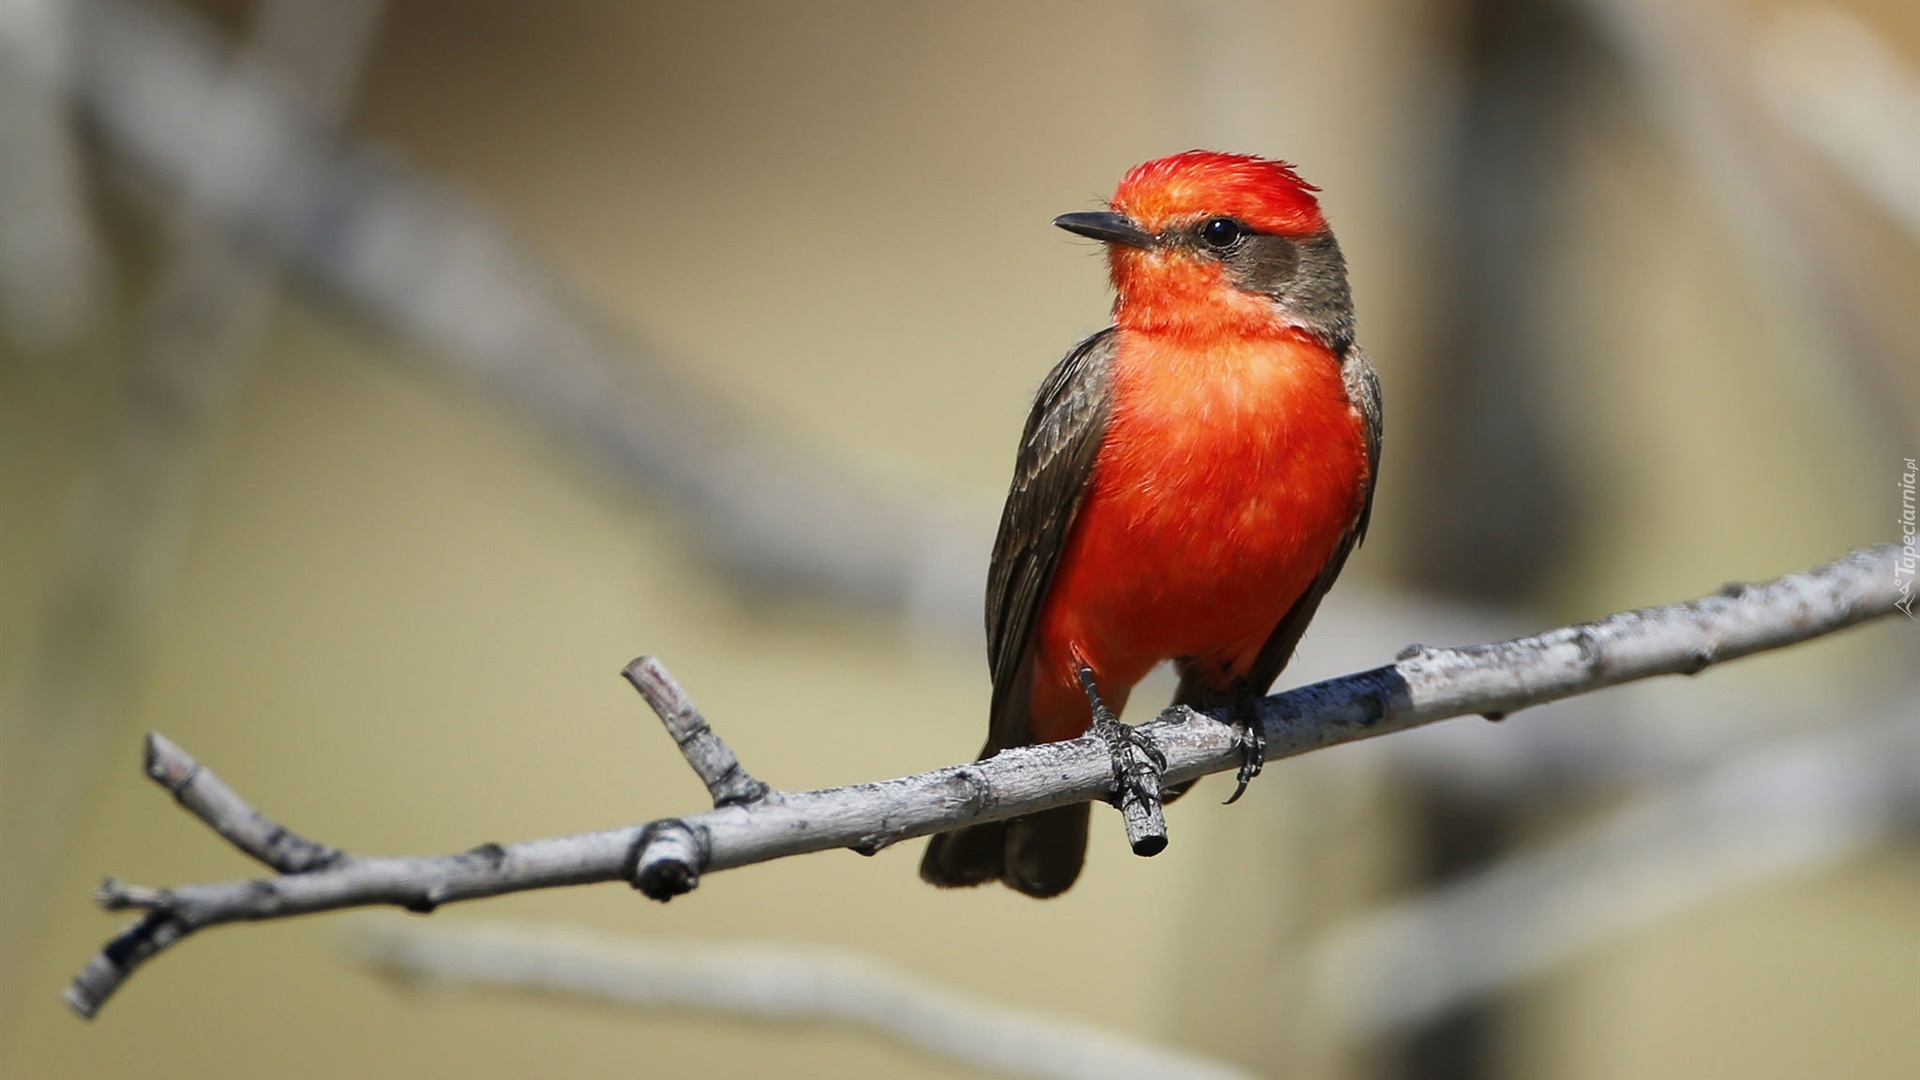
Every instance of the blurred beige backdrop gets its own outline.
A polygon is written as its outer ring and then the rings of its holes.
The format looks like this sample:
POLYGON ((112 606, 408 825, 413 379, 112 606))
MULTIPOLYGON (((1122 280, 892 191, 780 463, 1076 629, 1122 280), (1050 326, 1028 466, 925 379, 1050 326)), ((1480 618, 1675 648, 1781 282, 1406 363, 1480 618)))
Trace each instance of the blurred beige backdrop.
MULTIPOLYGON (((649 819, 698 807, 701 789, 617 671, 635 654, 661 654, 751 769, 778 787, 813 788, 937 768, 975 749, 988 691, 977 640, 824 601, 758 598, 721 578, 682 525, 463 391, 391 358, 416 346, 294 279, 278 297, 200 475, 182 548, 139 640, 137 673, 104 755, 84 763, 53 876, 11 860, 15 970, 0 971, 0 1071, 9 1076, 968 1075, 857 1031, 618 1011, 493 993, 418 993, 379 979, 345 953, 338 917, 219 929, 155 961, 90 1025, 62 1009, 58 988, 120 923, 85 902, 103 874, 156 884, 234 877, 250 869, 138 775, 139 734, 162 730, 289 826, 357 852, 434 852, 649 819)), ((1475 70, 1464 42, 1508 3, 706 4, 393 2, 383 6, 344 126, 465 193, 613 320, 772 432, 961 510, 989 530, 1033 386, 1108 305, 1099 253, 1047 226, 1052 214, 1095 206, 1128 165, 1199 143, 1286 157, 1319 186, 1352 268, 1364 342, 1384 373, 1390 425, 1374 535, 1328 606, 1373 613, 1362 641, 1307 648, 1289 680, 1377 662, 1454 624, 1412 613, 1439 584, 1438 531, 1512 533, 1513 526, 1439 520, 1476 478, 1422 468, 1458 431, 1500 422, 1459 404, 1438 340, 1458 304, 1459 223, 1480 221, 1450 176, 1475 70)), ((1897 473, 1920 414, 1920 238, 1815 158, 1800 175, 1828 213, 1854 297, 1878 318, 1879 368, 1836 372, 1827 327, 1787 302, 1670 128, 1628 62, 1585 59, 1598 67, 1554 150, 1551 256, 1526 313, 1533 398, 1570 511, 1538 577, 1480 614, 1488 633, 1517 633, 1799 568, 1892 535, 1897 473)), ((871 859, 832 853, 717 875, 666 908, 615 886, 542 893, 458 907, 433 916, 576 924, 652 939, 797 941, 850 948, 950 986, 1294 1078, 1421 1074, 1406 1044, 1342 1040, 1289 967, 1321 930, 1417 883, 1421 806, 1396 765, 1357 754, 1278 765, 1230 810, 1215 783, 1175 809, 1168 852, 1137 861, 1100 816, 1087 875, 1060 901, 928 890, 914 875, 917 842, 871 859)), ((1910 825, 1903 840, 1813 874, 1714 899, 1506 991, 1475 1076, 1904 1078, 1920 1072, 1920 884, 1910 825)), ((84 330, 60 348, 0 351, 0 679, 25 679, 78 496, 113 435, 141 310, 165 261, 164 194, 124 173, 83 129, 79 176, 103 257, 84 330)), ((1769 723, 1840 725, 1914 671, 1914 627, 1888 623, 1628 699, 1722 732, 1757 702, 1838 702, 1769 723)), ((1920 13, 1887 0, 1846 8, 1920 72, 1920 13)), ((1621 793, 1605 791, 1506 823, 1512 843, 1545 842, 1621 793)), ((1755 41, 1789 11, 1758 1, 1706 12, 1755 41)), ((254 9, 236 1, 193 9, 236 36, 254 9)), ((1163 698, 1143 689, 1135 721, 1163 698)))

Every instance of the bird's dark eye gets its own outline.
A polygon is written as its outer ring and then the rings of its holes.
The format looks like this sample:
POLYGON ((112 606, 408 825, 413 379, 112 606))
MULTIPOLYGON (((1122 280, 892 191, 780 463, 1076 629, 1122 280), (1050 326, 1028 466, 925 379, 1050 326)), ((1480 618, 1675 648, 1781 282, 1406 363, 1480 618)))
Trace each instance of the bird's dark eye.
POLYGON ((1233 247, 1244 237, 1246 229, 1238 222, 1228 218, 1213 218, 1202 226, 1200 235, 1204 243, 1217 250, 1225 250, 1233 247))

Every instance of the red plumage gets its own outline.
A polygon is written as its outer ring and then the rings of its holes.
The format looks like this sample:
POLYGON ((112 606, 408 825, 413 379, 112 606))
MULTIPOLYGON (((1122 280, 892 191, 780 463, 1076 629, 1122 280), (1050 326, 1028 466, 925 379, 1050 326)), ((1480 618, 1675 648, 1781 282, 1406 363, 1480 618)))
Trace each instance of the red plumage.
MULTIPOLYGON (((1029 418, 990 569, 987 634, 994 691, 986 756, 1010 746, 1077 737, 1089 728, 1093 712, 1079 675, 1086 668, 1107 705, 1117 710, 1154 665, 1171 659, 1182 677, 1177 701, 1189 704, 1244 703, 1268 689, 1366 526, 1378 457, 1380 400, 1372 369, 1354 342, 1344 263, 1310 187, 1284 162, 1192 150, 1137 166, 1122 179, 1106 213, 1066 214, 1055 224, 1108 243, 1115 326, 1081 344, 1048 375, 1029 418)), ((1086 808, 1078 805, 936 836, 922 864, 922 877, 944 887, 998 880, 1032 896, 1056 896, 1076 879, 1086 843, 1086 808)))
POLYGON ((1273 629, 1319 574, 1358 514, 1369 476, 1361 418, 1347 401, 1337 361, 1298 331, 1281 330, 1269 336, 1211 334, 1201 343, 1131 330, 1122 323, 1113 361, 1113 414, 1094 471, 1041 611, 1032 703, 1033 733, 1040 742, 1076 737, 1087 729, 1091 712, 1076 675, 1078 663, 1090 665, 1109 704, 1119 710, 1132 687, 1162 660, 1191 656, 1202 662, 1216 693, 1248 672, 1273 629))

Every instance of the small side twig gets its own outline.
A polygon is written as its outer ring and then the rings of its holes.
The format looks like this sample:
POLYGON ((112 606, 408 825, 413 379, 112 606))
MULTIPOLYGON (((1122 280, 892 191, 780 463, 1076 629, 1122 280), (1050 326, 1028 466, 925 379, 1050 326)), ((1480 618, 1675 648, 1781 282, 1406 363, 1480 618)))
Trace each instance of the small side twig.
POLYGON ((655 656, 643 656, 630 663, 622 673, 658 715, 689 764, 711 792, 715 808, 753 803, 767 796, 770 788, 747 773, 732 750, 715 734, 689 696, 655 656))
MULTIPOLYGON (((796 792, 653 823, 505 845, 487 844, 463 854, 432 857, 341 856, 322 868, 265 879, 202 883, 163 890, 113 889, 113 906, 146 909, 148 914, 99 953, 67 991, 70 1005, 90 1017, 141 963, 194 931, 226 923, 263 920, 358 906, 395 905, 424 913, 440 904, 533 889, 628 879, 661 900, 694 886, 699 874, 845 846, 872 851, 903 839, 1106 797, 1114 790, 1111 757, 1099 737, 1009 749, 989 759, 875 783, 796 792), (650 890, 649 873, 666 884, 650 890)), ((1639 679, 1698 672, 1716 663, 1801 642, 1895 612, 1900 595, 1900 548, 1886 545, 1859 550, 1824 566, 1753 586, 1730 587, 1692 602, 1626 613, 1513 641, 1452 649, 1413 648, 1397 663, 1268 697, 1258 707, 1271 761, 1464 715, 1498 715, 1639 679)), ((1143 747, 1166 757, 1165 782, 1177 783, 1240 766, 1239 732, 1219 719, 1182 707, 1135 731, 1143 747)), ((215 783, 202 766, 195 783, 215 783)))
MULTIPOLYGON (((716 735, 690 697, 658 658, 644 655, 628 664, 622 673, 656 712, 691 768, 707 787, 715 808, 752 805, 768 798, 772 790, 747 772, 731 749, 716 735)), ((648 824, 635 844, 625 874, 628 881, 647 897, 664 902, 695 889, 712 850, 702 829, 679 818, 648 824)))
POLYGON ((283 874, 298 874, 331 866, 344 856, 340 849, 308 840, 261 814, 209 770, 171 741, 156 733, 147 736, 145 773, 153 780, 170 791, 180 804, 244 854, 283 874))

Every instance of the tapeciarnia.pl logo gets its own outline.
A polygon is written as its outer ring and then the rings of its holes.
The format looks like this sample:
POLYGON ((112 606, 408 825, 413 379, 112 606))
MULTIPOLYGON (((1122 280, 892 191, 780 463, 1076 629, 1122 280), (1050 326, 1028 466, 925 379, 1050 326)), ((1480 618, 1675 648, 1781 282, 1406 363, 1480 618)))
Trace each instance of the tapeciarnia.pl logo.
POLYGON ((1916 562, 1920 555, 1916 548, 1916 517, 1915 494, 1916 474, 1920 472, 1915 458, 1904 459, 1904 470, 1900 476, 1901 508, 1899 523, 1902 536, 1902 546, 1896 565, 1896 586, 1899 596, 1895 606, 1912 619, 1920 620, 1915 611, 1915 584, 1916 562))

